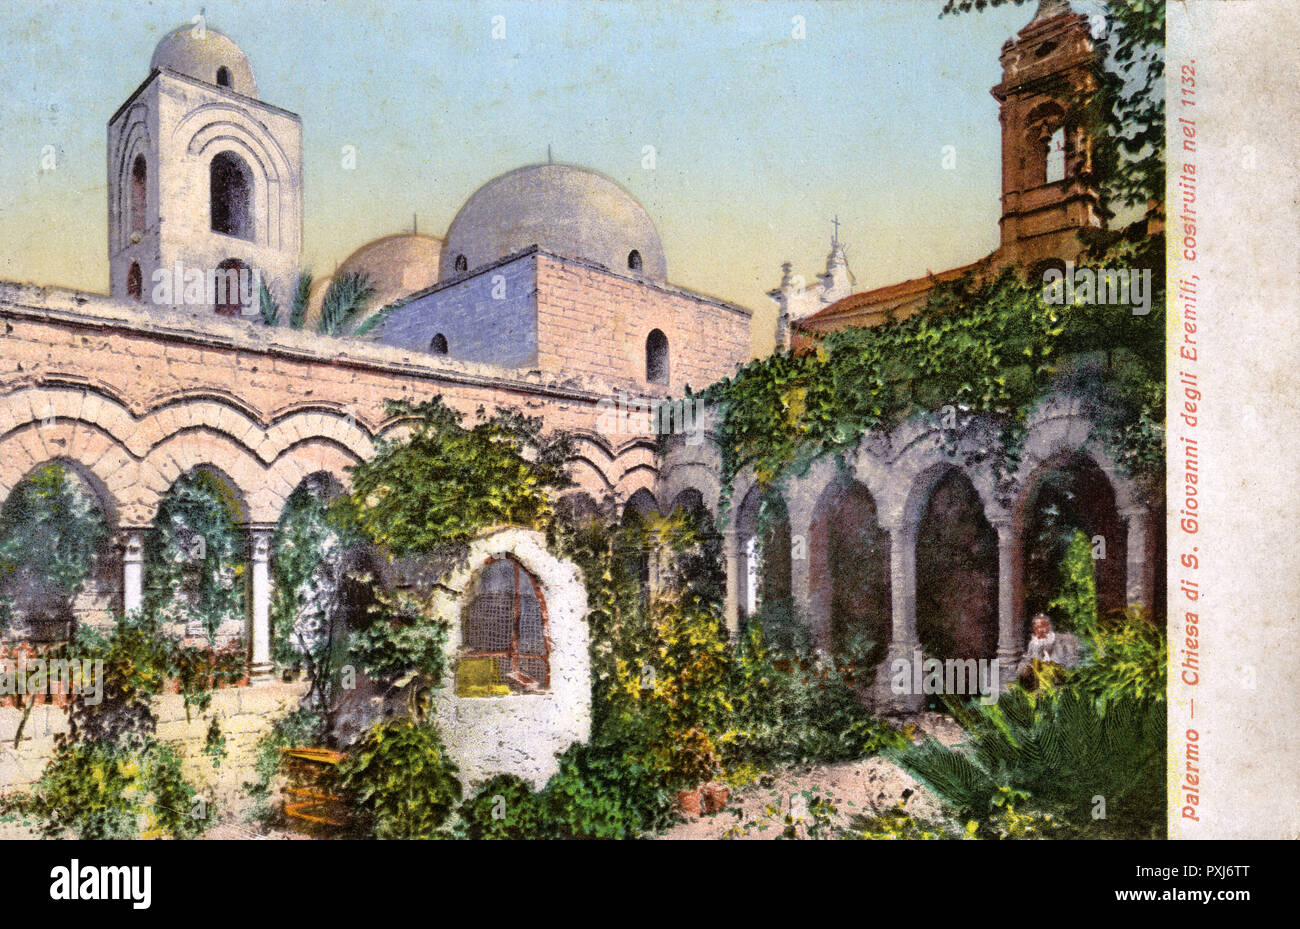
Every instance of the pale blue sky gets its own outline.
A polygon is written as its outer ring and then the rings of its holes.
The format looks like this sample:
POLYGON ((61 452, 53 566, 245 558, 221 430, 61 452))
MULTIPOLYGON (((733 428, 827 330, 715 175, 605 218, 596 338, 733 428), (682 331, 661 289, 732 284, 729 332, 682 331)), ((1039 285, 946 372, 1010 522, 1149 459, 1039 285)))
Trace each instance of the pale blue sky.
MULTIPOLYGON (((1000 147, 997 107, 988 90, 1000 79, 999 48, 1032 14, 1034 3, 939 20, 940 0, 767 3, 555 2, 226 2, 206 2, 207 22, 239 42, 252 61, 262 99, 300 114, 304 121, 305 264, 322 274, 368 239, 409 228, 415 212, 422 230, 442 235, 460 204, 485 180, 520 164, 544 160, 550 143, 556 160, 587 164, 623 182, 647 207, 663 238, 671 281, 740 302, 767 316, 783 259, 808 276, 822 269, 836 212, 860 290, 974 260, 997 246, 1000 147), (357 147, 357 170, 341 168, 344 145, 357 147), (957 147, 955 171, 940 166, 945 145, 957 147), (493 16, 505 16, 506 38, 492 39, 493 16), (656 167, 642 168, 644 146, 655 146, 656 167), (792 37, 795 16, 804 17, 806 39, 792 37)), ((107 290, 105 122, 146 76, 156 40, 198 13, 197 2, 81 3, 2 0, 0 31, 7 38, 0 71, 6 102, 0 145, 0 277, 107 290), (48 144, 59 150, 56 170, 41 172, 41 151, 48 144)))

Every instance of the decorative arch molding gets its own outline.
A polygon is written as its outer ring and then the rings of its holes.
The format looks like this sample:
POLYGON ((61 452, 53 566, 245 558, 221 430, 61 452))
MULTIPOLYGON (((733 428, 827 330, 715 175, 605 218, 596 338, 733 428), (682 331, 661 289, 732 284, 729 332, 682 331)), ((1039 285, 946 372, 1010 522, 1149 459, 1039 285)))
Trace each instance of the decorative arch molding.
POLYGON ((280 200, 286 183, 292 189, 298 177, 283 149, 256 121, 227 103, 213 103, 195 109, 178 123, 172 134, 182 138, 188 137, 186 153, 202 164, 205 184, 208 162, 220 152, 227 151, 239 156, 248 164, 253 176, 254 242, 276 249, 284 247, 287 236, 282 226, 282 216, 288 211, 280 200))
POLYGON ((157 147, 150 134, 148 126, 148 109, 138 102, 128 112, 123 133, 119 138, 117 149, 114 154, 116 185, 115 196, 112 205, 112 231, 114 252, 130 245, 130 211, 131 179, 134 162, 137 156, 144 155, 149 173, 146 188, 146 217, 153 212, 149 206, 156 206, 155 196, 149 189, 156 186, 158 165, 156 159, 157 147))
POLYGON ((57 461, 71 467, 94 489, 105 514, 114 526, 123 520, 122 487, 115 483, 125 468, 133 469, 130 457, 113 437, 95 425, 65 421, 43 426, 38 421, 27 423, 0 436, 0 505, 18 484, 40 466, 51 461, 57 461))
POLYGON ((250 407, 236 399, 209 392, 173 395, 137 418, 118 399, 94 388, 70 386, 28 387, 0 397, 0 435, 29 421, 72 420, 92 424, 104 430, 136 459, 145 459, 158 445, 173 436, 198 429, 224 435, 268 466, 300 441, 316 439, 330 440, 360 460, 374 454, 374 441, 368 431, 354 419, 324 407, 306 407, 284 414, 266 426, 253 415, 250 407))

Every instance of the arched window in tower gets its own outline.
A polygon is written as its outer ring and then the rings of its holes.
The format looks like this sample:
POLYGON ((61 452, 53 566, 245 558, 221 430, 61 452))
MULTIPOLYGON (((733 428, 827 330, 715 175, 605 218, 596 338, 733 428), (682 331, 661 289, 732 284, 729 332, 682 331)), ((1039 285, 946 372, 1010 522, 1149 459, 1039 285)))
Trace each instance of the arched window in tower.
POLYGON ((230 71, 226 66, 222 66, 217 69, 216 78, 216 85, 229 88, 232 87, 232 80, 230 71))
POLYGON ((529 692, 547 688, 549 684, 549 641, 544 600, 537 582, 530 573, 511 557, 498 557, 490 562, 480 575, 472 602, 464 615, 462 651, 457 667, 457 695, 465 697, 506 695, 511 692, 529 692))
POLYGON ((216 314, 229 317, 239 317, 242 313, 245 303, 254 299, 258 295, 243 292, 252 290, 251 274, 247 265, 238 259, 231 258, 220 262, 213 278, 213 289, 214 309, 216 314))
POLYGON ((251 194, 252 176, 245 162, 232 152, 221 152, 213 158, 210 168, 210 205, 212 230, 219 233, 246 239, 253 239, 253 226, 251 213, 252 199, 251 194))
POLYGON ((127 296, 137 302, 142 301, 142 273, 140 267, 137 262, 132 262, 127 275, 126 288, 127 296))
POLYGON ((1064 180, 1066 175, 1066 135, 1064 127, 1058 127, 1051 135, 1047 142, 1045 173, 1045 183, 1051 183, 1064 180))
POLYGON ((138 155, 134 161, 132 169, 130 191, 130 230, 132 234, 143 234, 146 227, 147 189, 147 164, 143 155, 138 155))
POLYGON ((465 273, 468 269, 468 264, 466 256, 462 254, 455 256, 454 265, 454 269, 456 273, 465 273))
POLYGON ((658 329, 653 329, 647 337, 645 350, 646 362, 646 380, 651 383, 667 385, 669 378, 669 350, 668 341, 664 333, 658 329))
POLYGON ((635 271, 641 271, 643 266, 642 258, 640 252, 634 249, 628 254, 628 269, 635 271))
POLYGON ((436 355, 448 355, 448 342, 444 334, 438 333, 433 336, 430 345, 430 352, 436 355))

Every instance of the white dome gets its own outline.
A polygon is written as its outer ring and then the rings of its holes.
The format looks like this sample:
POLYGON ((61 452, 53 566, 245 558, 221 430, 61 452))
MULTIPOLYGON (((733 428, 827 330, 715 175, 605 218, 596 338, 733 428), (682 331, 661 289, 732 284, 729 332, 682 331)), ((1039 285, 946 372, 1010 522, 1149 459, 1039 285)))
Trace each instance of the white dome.
POLYGON ((488 181, 465 202, 449 227, 443 247, 440 274, 444 281, 534 245, 564 257, 586 259, 621 273, 630 273, 658 280, 666 279, 666 262, 656 228, 643 206, 616 181, 585 167, 563 164, 539 164, 522 167, 488 181))
POLYGON ((161 39, 155 49, 151 62, 151 70, 170 70, 213 85, 221 84, 242 95, 257 98, 257 90, 251 65, 247 57, 232 39, 207 26, 201 32, 197 25, 185 25, 169 33, 161 39))

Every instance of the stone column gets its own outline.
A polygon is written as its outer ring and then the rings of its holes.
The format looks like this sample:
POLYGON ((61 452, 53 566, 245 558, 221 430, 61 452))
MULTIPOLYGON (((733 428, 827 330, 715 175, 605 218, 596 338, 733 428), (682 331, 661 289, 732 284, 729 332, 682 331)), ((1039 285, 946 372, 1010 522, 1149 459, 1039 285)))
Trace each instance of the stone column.
POLYGON ((251 629, 251 646, 250 677, 260 677, 269 674, 271 669, 270 591, 270 556, 272 528, 263 526, 249 526, 248 531, 248 542, 250 569, 251 629))
POLYGON ((729 634, 733 639, 737 637, 740 629, 741 611, 741 590, 743 567, 739 534, 735 529, 729 529, 723 532, 723 554, 726 570, 725 620, 729 634))
POLYGON ((123 609, 126 614, 139 610, 143 603, 143 592, 144 530, 140 528, 129 528, 122 531, 120 541, 122 552, 123 609))
POLYGON ((812 623, 812 591, 810 553, 811 541, 811 513, 807 508, 791 506, 788 512, 790 534, 791 576, 791 592, 792 608, 800 620, 806 623, 812 623))
POLYGON ((990 520, 998 538, 998 645, 997 654, 1002 685, 1008 685, 1015 677, 1015 669, 1024 650, 1023 581, 1023 566, 1022 553, 1012 521, 1008 518, 990 520))
POLYGON ((1127 530, 1126 547, 1126 598, 1128 603, 1140 605, 1149 610, 1154 608, 1155 574, 1156 567, 1150 555, 1151 531, 1151 512, 1143 506, 1122 511, 1120 515, 1125 521, 1127 530))
MULTIPOLYGON (((893 668, 896 661, 902 660, 913 666, 916 652, 920 647, 916 624, 916 527, 899 524, 885 527, 889 535, 889 559, 891 602, 891 640, 885 659, 877 669, 875 686, 878 706, 896 712, 916 712, 924 705, 924 696, 919 686, 908 686, 902 694, 893 691, 893 668)), ((917 685, 921 682, 908 679, 912 685, 917 685)))

